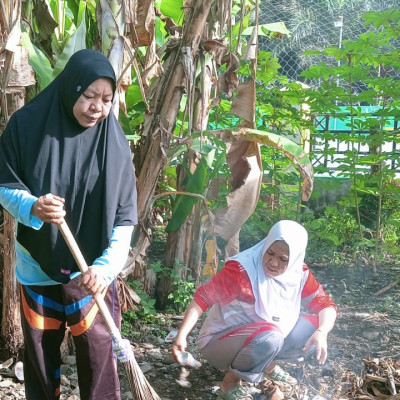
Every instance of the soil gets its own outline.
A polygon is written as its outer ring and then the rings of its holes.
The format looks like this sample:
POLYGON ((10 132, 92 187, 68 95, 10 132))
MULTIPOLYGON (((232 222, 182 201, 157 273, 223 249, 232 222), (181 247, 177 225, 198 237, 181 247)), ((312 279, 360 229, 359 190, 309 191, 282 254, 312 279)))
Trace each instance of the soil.
MULTIPOLYGON (((360 379, 368 372, 363 361, 373 357, 382 362, 400 359, 400 327, 398 322, 400 318, 400 284, 379 295, 374 295, 380 290, 398 279, 400 268, 387 266, 379 268, 375 274, 371 266, 348 267, 310 265, 313 273, 338 304, 340 313, 335 326, 328 339, 329 357, 324 366, 319 366, 313 358, 294 364, 280 364, 283 368, 298 379, 299 384, 287 391, 280 387, 286 399, 355 399, 359 395, 369 395, 371 390, 369 381, 360 379)), ((196 334, 196 328, 190 337, 191 343, 188 350, 203 364, 199 369, 192 370, 187 378, 191 387, 181 387, 176 381, 180 378, 181 370, 176 364, 168 364, 170 344, 160 343, 162 337, 161 332, 153 331, 143 334, 142 343, 152 343, 155 349, 161 349, 164 362, 156 363, 146 376, 152 386, 163 400, 207 400, 216 399, 214 392, 223 376, 223 372, 215 369, 198 355, 194 342, 196 334)), ((390 394, 387 384, 376 383, 375 393, 390 394)), ((168 331, 178 329, 180 322, 178 318, 164 328, 168 331)), ((147 350, 138 355, 138 361, 152 361, 147 350)), ((265 391, 259 384, 258 389, 265 391)))
MULTIPOLYGON (((368 266, 348 267, 309 265, 317 278, 338 304, 340 313, 335 327, 329 336, 329 356, 325 366, 319 366, 312 357, 302 362, 280 364, 285 369, 298 379, 298 385, 286 389, 271 381, 265 380, 264 385, 247 385, 249 390, 264 395, 265 400, 278 398, 311 400, 334 399, 367 399, 390 398, 391 393, 390 386, 382 376, 386 376, 381 366, 389 364, 393 366, 392 371, 400 368, 394 361, 400 358, 400 327, 398 323, 400 316, 400 285, 396 285, 380 295, 375 295, 378 291, 398 279, 400 267, 381 266, 376 273, 368 266), (368 380, 373 374, 385 382, 368 380), (376 363, 365 367, 366 360, 372 360, 376 363)), ((135 337, 133 344, 137 362, 140 366, 149 383, 163 400, 216 400, 215 392, 223 376, 223 372, 216 369, 199 356, 194 343, 198 327, 190 335, 188 349, 202 365, 198 369, 184 370, 172 361, 170 354, 171 343, 166 340, 168 333, 179 328, 182 317, 162 315, 163 325, 155 327, 144 325, 131 327, 135 337)), ((0 398, 11 400, 24 398, 22 384, 11 378, 4 377, 0 384, 0 398), (12 386, 3 383, 11 379, 12 386)), ((72 369, 61 399, 66 400, 79 400, 76 387, 76 375, 72 369)), ((122 400, 134 398, 126 378, 125 368, 120 367, 122 400)), ((395 381, 400 391, 400 380, 397 383, 397 372, 394 371, 395 381)))

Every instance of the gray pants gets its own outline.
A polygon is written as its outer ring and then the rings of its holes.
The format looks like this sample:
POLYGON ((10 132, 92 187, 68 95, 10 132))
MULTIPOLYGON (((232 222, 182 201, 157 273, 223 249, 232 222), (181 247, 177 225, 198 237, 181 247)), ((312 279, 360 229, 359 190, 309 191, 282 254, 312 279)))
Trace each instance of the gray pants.
POLYGON ((215 335, 205 347, 201 349, 202 356, 218 369, 230 371, 242 379, 249 382, 260 382, 263 377, 263 373, 265 369, 273 360, 283 358, 289 358, 291 353, 302 349, 309 338, 315 330, 318 322, 317 316, 314 320, 306 316, 300 316, 295 326, 285 339, 279 330, 271 329, 271 324, 265 323, 252 324, 245 326, 236 326, 215 335))

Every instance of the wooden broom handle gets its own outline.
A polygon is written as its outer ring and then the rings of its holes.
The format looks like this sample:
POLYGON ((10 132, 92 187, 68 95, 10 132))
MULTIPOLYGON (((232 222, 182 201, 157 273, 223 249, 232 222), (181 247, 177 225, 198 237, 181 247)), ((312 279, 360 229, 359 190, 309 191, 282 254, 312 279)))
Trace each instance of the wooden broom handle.
MULTIPOLYGON (((88 270, 88 266, 71 231, 65 220, 63 221, 59 228, 82 274, 88 270)), ((94 296, 97 305, 104 319, 110 334, 117 339, 121 339, 121 335, 118 329, 102 296, 99 294, 94 296)))

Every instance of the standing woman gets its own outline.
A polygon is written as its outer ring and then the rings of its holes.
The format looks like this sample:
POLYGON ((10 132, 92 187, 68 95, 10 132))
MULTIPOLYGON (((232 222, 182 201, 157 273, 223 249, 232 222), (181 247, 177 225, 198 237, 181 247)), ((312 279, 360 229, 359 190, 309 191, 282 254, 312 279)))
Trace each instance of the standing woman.
POLYGON ((133 227, 137 222, 136 184, 130 150, 125 137, 111 109, 116 88, 115 73, 107 58, 96 50, 80 50, 71 57, 62 73, 44 90, 25 106, 13 114, 0 140, 0 204, 18 220, 18 228, 16 242, 16 276, 21 286, 21 315, 25 346, 24 353, 24 369, 26 400, 57 400, 60 396, 60 346, 64 337, 66 325, 71 329, 76 349, 79 387, 81 400, 120 400, 120 386, 113 356, 111 339, 92 295, 102 293, 118 327, 121 317, 115 279, 127 260, 133 227), (81 274, 58 228, 65 217, 90 268, 85 274, 81 274))
POLYGON ((294 351, 316 349, 316 357, 320 364, 325 363, 327 356, 327 335, 333 327, 337 313, 336 305, 324 290, 304 263, 308 235, 305 229, 295 221, 283 220, 274 225, 264 240, 228 260, 223 269, 207 283, 198 288, 191 303, 188 308, 172 349, 173 356, 177 362, 179 353, 187 348, 187 337, 203 312, 211 308, 203 324, 198 337, 197 344, 204 357, 217 368, 227 371, 217 394, 223 400, 249 400, 253 398, 241 385, 241 380, 252 382, 260 382, 265 374, 268 378, 292 384, 297 381, 278 366, 274 360, 278 358, 285 358, 294 351), (307 308, 310 314, 300 314, 301 305, 307 308))

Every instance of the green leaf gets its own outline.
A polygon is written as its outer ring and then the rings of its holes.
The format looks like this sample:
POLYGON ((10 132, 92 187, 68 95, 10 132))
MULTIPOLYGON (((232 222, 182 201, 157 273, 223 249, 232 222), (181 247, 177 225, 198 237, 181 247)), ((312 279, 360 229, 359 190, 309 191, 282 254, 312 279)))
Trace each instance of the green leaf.
POLYGON ((128 108, 132 107, 140 102, 144 101, 143 100, 139 85, 137 84, 133 84, 128 87, 125 96, 126 103, 128 108))
POLYGON ((132 142, 137 143, 140 139, 141 138, 140 135, 136 135, 134 134, 132 135, 125 135, 127 140, 130 141, 134 141, 132 142))
MULTIPOLYGON (((268 36, 271 32, 275 32, 290 36, 290 32, 286 27, 284 22, 276 22, 278 23, 263 24, 259 25, 258 28, 258 35, 261 36, 268 36)), ((244 35, 251 35, 253 31, 254 27, 248 27, 241 33, 244 35)))
POLYGON ((182 9, 183 5, 183 0, 161 0, 160 10, 164 16, 172 18, 176 24, 181 25, 182 25, 183 19, 183 13, 182 9))
POLYGON ((212 163, 214 159, 216 148, 215 146, 205 143, 198 139, 195 139, 193 143, 192 148, 199 152, 205 160, 207 164, 210 168, 212 167, 212 163))
POLYGON ((24 32, 21 35, 21 43, 24 48, 28 51, 29 57, 29 63, 33 69, 35 73, 41 89, 42 90, 51 83, 52 79, 53 70, 51 66, 50 62, 46 57, 43 52, 34 45, 32 43, 29 37, 28 33, 24 32))
POLYGON ((155 20, 155 38, 157 45, 157 46, 161 47, 166 41, 167 34, 165 28, 165 22, 163 21, 158 17, 156 17, 155 20))
POLYGON ((86 33, 85 10, 85 2, 80 1, 79 5, 78 22, 78 26, 76 30, 70 37, 62 53, 58 58, 55 65, 53 74, 55 78, 63 69, 64 69, 65 65, 73 54, 77 51, 81 50, 86 48, 86 33))
MULTIPOLYGON (((177 195, 177 199, 173 208, 171 220, 169 222, 166 228, 166 232, 172 232, 177 231, 190 214, 195 204, 200 201, 197 197, 182 195, 177 195)), ((186 190, 188 193, 204 194, 207 184, 208 171, 210 169, 206 160, 202 158, 197 166, 193 175, 189 175, 186 190)))
POLYGON ((293 141, 281 135, 259 130, 244 128, 236 130, 224 130, 204 131, 203 134, 208 134, 217 135, 225 133, 246 140, 251 141, 272 147, 281 151, 289 158, 298 169, 303 179, 302 199, 305 201, 310 197, 313 186, 313 170, 311 162, 309 158, 303 149, 303 148, 293 141))
POLYGON ((249 23, 249 14, 248 14, 244 16, 243 20, 235 24, 233 28, 232 29, 232 37, 236 37, 239 35, 241 24, 245 30, 248 27, 249 23))
POLYGON ((81 2, 74 0, 66 0, 67 6, 71 11, 74 17, 74 18, 78 18, 79 12, 79 8, 80 4, 79 3, 81 2))
POLYGON ((222 152, 221 152, 219 156, 217 156, 216 162, 213 169, 210 174, 209 179, 210 180, 214 179, 223 167, 226 162, 226 152, 224 151, 222 152))

